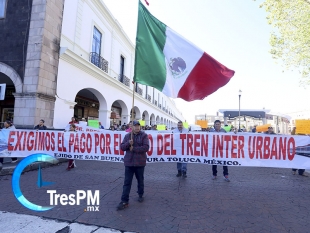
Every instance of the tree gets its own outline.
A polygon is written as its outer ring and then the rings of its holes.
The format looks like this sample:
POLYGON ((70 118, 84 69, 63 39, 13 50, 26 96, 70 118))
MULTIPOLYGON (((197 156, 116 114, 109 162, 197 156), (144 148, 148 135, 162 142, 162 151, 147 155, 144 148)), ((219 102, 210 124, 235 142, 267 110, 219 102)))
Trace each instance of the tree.
POLYGON ((297 67, 301 73, 303 78, 301 82, 304 85, 310 85, 310 0, 265 0, 260 7, 264 8, 268 14, 267 19, 269 24, 276 28, 277 30, 272 32, 270 38, 270 43, 272 47, 271 52, 273 59, 282 59, 283 63, 286 68, 297 67))

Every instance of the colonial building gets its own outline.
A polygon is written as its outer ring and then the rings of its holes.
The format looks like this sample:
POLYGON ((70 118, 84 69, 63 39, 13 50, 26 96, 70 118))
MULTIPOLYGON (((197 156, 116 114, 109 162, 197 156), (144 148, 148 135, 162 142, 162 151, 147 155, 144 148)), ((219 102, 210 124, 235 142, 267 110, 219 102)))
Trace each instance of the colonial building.
POLYGON ((38 119, 45 119, 47 126, 52 127, 53 125, 56 89, 59 58, 59 44, 61 33, 61 29, 63 14, 63 0, 56 1, 20 0, 5 0, 0 2, 1 15, 0 20, 0 59, 0 83, 7 83, 7 94, 4 101, 1 101, 1 120, 11 119, 17 127, 24 128, 31 128, 40 121, 38 119))
POLYGON ((106 128, 113 124, 119 124, 128 123, 131 117, 134 92, 134 97, 133 119, 144 119, 147 125, 156 124, 164 124, 170 127, 175 126, 178 120, 185 120, 173 101, 154 88, 132 83, 134 70, 134 46, 122 29, 120 25, 101 0, 44 0, 5 0, 0 2, 0 33, 5 36, 0 37, 0 83, 7 83, 7 92, 5 100, 0 102, 1 122, 8 118, 13 119, 15 125, 20 128, 31 128, 41 119, 45 119, 47 127, 63 129, 73 116, 80 118, 98 119, 106 128))

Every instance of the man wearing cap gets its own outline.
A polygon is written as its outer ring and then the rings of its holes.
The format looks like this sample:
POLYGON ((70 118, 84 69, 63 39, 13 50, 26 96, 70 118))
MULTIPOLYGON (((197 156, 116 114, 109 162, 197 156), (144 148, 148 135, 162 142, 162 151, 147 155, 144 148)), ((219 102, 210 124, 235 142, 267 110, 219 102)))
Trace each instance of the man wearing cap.
POLYGON ((121 150, 125 151, 124 163, 125 169, 125 175, 122 196, 121 201, 117 207, 117 210, 121 210, 128 207, 129 197, 130 192, 132 183, 133 175, 136 177, 138 185, 138 190, 137 192, 139 196, 138 201, 143 203, 144 185, 144 169, 146 165, 146 160, 147 156, 146 153, 149 149, 149 141, 148 136, 145 132, 141 131, 141 127, 139 121, 132 121, 132 132, 126 134, 121 144, 121 150))

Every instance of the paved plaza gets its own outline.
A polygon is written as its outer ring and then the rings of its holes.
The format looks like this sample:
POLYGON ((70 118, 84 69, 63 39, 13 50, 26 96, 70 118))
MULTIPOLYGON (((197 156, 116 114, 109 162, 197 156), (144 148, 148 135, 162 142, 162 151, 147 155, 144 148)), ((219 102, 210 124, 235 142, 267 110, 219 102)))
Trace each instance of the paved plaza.
MULTIPOLYGON (((36 185, 38 174, 37 170, 26 172, 22 175, 20 186, 25 197, 31 202, 42 205, 49 205, 49 196, 45 191, 53 189, 60 194, 69 194, 76 193, 76 190, 100 190, 100 210, 95 212, 85 211, 86 201, 82 202, 80 206, 62 206, 58 205, 51 210, 43 212, 35 212, 27 209, 18 202, 12 193, 11 182, 12 175, 0 176, 0 211, 5 212, 37 216, 44 220, 54 220, 72 228, 72 232, 85 232, 82 227, 73 227, 77 223, 96 227, 91 232, 98 232, 104 228, 114 229, 123 232, 143 232, 147 233, 170 232, 247 232, 309 232, 310 226, 310 178, 292 174, 290 169, 246 167, 229 167, 231 182, 225 182, 220 175, 216 181, 211 179, 211 166, 200 164, 188 164, 188 175, 186 179, 176 177, 176 163, 161 163, 147 164, 145 172, 145 199, 143 203, 137 202, 136 184, 134 180, 131 192, 129 208, 117 212, 116 207, 120 201, 124 176, 124 167, 122 163, 87 161, 77 161, 77 168, 66 172, 66 163, 42 169, 43 180, 57 182, 53 185, 39 189, 36 185)), ((7 218, 0 218, 1 232, 5 232, 4 225, 16 225, 17 218, 13 217, 7 218)), ((50 228, 47 232, 56 232, 50 228)), ((220 165, 217 170, 223 171, 220 165)), ((24 232, 21 227, 20 232, 24 232)))

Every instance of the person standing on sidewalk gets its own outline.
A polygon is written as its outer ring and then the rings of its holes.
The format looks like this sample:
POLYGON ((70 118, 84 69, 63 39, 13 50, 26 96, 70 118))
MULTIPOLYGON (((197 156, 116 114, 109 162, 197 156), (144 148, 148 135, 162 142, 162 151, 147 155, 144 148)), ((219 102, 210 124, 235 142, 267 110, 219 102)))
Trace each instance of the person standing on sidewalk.
MULTIPOLYGON (((296 175, 296 171, 298 170, 298 174, 302 176, 306 176, 307 178, 307 175, 305 173, 305 169, 300 169, 292 168, 292 174, 295 175, 296 175)), ((296 135, 296 127, 293 127, 293 130, 291 131, 291 135, 296 135)))
POLYGON ((133 178, 134 174, 136 178, 138 183, 138 190, 137 192, 139 196, 138 201, 143 203, 144 197, 143 199, 144 189, 144 169, 146 165, 146 160, 147 156, 146 153, 149 149, 149 141, 148 136, 145 132, 141 131, 141 127, 139 121, 132 121, 132 133, 126 134, 121 144, 121 150, 125 151, 124 163, 125 169, 125 175, 122 195, 121 197, 121 201, 117 207, 117 210, 122 210, 128 207, 129 200, 129 196, 133 178))
MULTIPOLYGON (((226 133, 225 128, 224 130, 221 126, 221 121, 219 120, 215 120, 214 124, 214 128, 213 128, 209 131, 212 133, 226 133)), ((223 166, 223 172, 224 180, 228 182, 230 182, 229 178, 228 177, 228 166, 223 166)), ((212 171, 213 175, 212 179, 215 180, 217 177, 217 165, 212 165, 212 171)))
MULTIPOLYGON (((68 171, 72 170, 71 169, 76 167, 75 160, 73 159, 68 159, 68 167, 65 169, 68 171)), ((72 125, 71 123, 69 131, 77 132, 76 131, 76 127, 73 123, 72 125)))
MULTIPOLYGON (((4 123, 4 128, 2 129, 9 130, 14 130, 16 129, 12 122, 10 120, 6 120, 4 123)), ((17 162, 17 158, 15 157, 11 157, 12 163, 16 163, 17 162)), ((1 158, 0 159, 0 163, 3 164, 3 160, 5 159, 1 158)))
MULTIPOLYGON (((187 163, 177 163, 177 170, 178 172, 176 176, 179 177, 183 176, 183 178, 186 178, 187 176, 187 163)), ((177 129, 176 127, 172 132, 173 133, 187 133, 189 132, 188 129, 184 128, 183 126, 183 122, 181 121, 179 121, 177 125, 177 129)))

